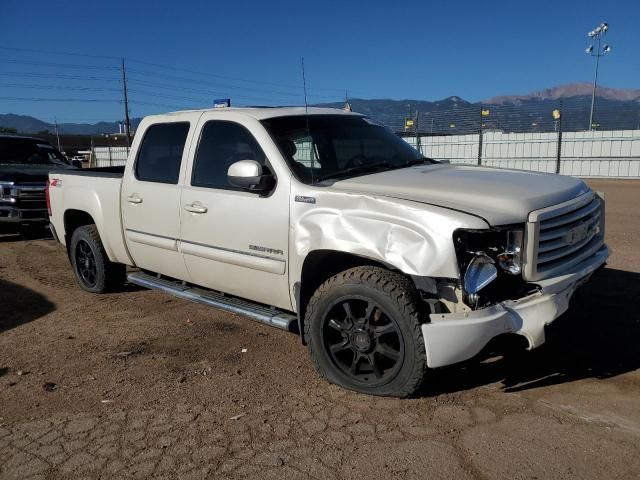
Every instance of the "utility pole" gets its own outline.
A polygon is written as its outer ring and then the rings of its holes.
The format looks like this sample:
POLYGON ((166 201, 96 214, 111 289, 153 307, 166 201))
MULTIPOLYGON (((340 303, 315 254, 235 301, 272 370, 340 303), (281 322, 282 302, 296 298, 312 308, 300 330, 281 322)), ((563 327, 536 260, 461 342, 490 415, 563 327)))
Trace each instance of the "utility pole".
POLYGON ((60 142, 58 125, 57 118, 54 119, 55 123, 55 135, 56 133, 58 151, 61 151, 61 147, 60 142))
POLYGON ((127 140, 127 146, 130 147, 131 145, 131 128, 129 114, 128 99, 128 95, 126 74, 125 63, 124 59, 122 59, 122 78, 123 86, 124 102, 125 124, 127 140))

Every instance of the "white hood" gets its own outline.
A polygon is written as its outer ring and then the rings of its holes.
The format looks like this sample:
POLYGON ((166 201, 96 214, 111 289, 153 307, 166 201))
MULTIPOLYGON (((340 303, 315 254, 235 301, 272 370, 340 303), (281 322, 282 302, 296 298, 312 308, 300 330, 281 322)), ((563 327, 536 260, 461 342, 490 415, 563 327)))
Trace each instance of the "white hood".
POLYGON ((588 186, 579 179, 567 176, 503 169, 469 166, 456 166, 437 164, 420 166, 372 174, 335 182, 331 188, 343 191, 368 193, 373 195, 397 198, 435 205, 465 212, 481 217, 493 226, 525 222, 531 211, 558 204, 576 197, 588 191, 588 186))

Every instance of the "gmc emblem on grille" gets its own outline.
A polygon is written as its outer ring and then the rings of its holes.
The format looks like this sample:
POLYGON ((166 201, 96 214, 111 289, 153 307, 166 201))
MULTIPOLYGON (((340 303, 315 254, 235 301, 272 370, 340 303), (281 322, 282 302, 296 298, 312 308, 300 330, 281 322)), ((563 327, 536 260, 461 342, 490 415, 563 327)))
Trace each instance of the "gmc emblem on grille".
POLYGON ((586 225, 581 225, 572 229, 564 236, 563 240, 569 245, 573 245, 581 242, 587 238, 588 234, 588 225, 584 224, 586 225))

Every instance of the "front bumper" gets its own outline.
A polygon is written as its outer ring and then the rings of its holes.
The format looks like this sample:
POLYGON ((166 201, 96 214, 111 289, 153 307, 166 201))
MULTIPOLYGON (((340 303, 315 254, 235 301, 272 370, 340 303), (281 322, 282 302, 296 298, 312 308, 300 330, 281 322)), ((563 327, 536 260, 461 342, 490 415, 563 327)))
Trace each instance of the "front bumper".
POLYGON ((578 265, 570 273, 536 282, 540 286, 540 290, 534 294, 517 300, 509 300, 493 306, 470 312, 446 314, 430 314, 430 322, 421 326, 426 349, 427 363, 430 368, 441 367, 469 359, 478 354, 492 338, 505 333, 519 334, 527 338, 530 348, 535 348, 545 343, 545 326, 551 323, 568 309, 570 300, 577 288, 587 281, 595 270, 604 265, 609 254, 607 246, 603 245, 595 254, 578 265))
POLYGON ((29 223, 42 223, 48 221, 48 213, 46 209, 28 209, 28 210, 11 207, 0 206, 0 223, 18 224, 29 223))

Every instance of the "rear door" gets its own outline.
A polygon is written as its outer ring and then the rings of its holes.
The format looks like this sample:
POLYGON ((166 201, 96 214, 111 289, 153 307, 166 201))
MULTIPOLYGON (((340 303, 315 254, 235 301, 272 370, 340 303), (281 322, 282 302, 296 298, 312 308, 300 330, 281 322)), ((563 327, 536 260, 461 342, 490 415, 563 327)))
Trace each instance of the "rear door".
POLYGON ((241 297, 287 309, 292 308, 288 288, 288 261, 289 179, 287 175, 277 175, 275 163, 268 160, 280 154, 267 133, 257 120, 229 112, 222 114, 208 112, 203 115, 196 137, 199 141, 186 176, 182 193, 181 247, 190 276, 194 283, 241 297), (273 191, 263 194, 250 192, 231 186, 227 180, 227 168, 238 160, 256 160, 277 176, 277 183, 273 191))
POLYGON ((193 114, 175 115, 171 121, 141 125, 142 135, 136 135, 137 146, 134 141, 133 151, 137 151, 137 157, 129 162, 123 181, 121 200, 125 237, 129 251, 136 265, 142 268, 180 279, 188 279, 188 274, 182 255, 179 251, 180 217, 182 210, 180 206, 181 182, 184 175, 189 142, 195 128, 197 117, 193 114))

